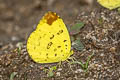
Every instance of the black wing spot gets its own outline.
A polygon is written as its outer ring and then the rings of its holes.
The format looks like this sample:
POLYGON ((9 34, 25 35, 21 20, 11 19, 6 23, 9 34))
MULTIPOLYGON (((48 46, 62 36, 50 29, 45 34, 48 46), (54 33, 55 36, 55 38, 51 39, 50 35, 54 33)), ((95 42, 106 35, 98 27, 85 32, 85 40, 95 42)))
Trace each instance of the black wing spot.
POLYGON ((68 41, 66 40, 62 41, 64 42, 68 41))
POLYGON ((65 54, 61 55, 64 56, 64 55, 65 54))
POLYGON ((63 50, 60 51, 63 52, 63 50))
POLYGON ((41 39, 41 36, 38 38, 41 39))
POLYGON ((58 35, 60 35, 59 31, 57 34, 58 35))
POLYGON ((56 34, 59 35, 64 32, 62 31, 64 30, 58 30, 60 31, 56 34))
POLYGON ((46 53, 46 56, 48 56, 48 53, 46 53))
POLYGON ((51 41, 49 44, 48 42, 47 49, 49 49, 51 47, 53 43, 51 41))
POLYGON ((63 33, 63 30, 58 31, 61 33, 63 33))
POLYGON ((44 60, 47 61, 47 59, 44 60))
POLYGON ((54 38, 54 36, 53 34, 52 37, 49 38, 52 39, 54 38))
POLYGON ((58 46, 58 48, 61 48, 61 46, 58 46))
POLYGON ((57 51, 56 47, 54 50, 55 51, 57 51))
POLYGON ((66 49, 67 49, 67 48, 66 47, 66 49))
POLYGON ((55 53, 55 56, 57 56, 57 53, 55 53))
POLYGON ((66 47, 68 46, 66 45, 65 45, 66 47))

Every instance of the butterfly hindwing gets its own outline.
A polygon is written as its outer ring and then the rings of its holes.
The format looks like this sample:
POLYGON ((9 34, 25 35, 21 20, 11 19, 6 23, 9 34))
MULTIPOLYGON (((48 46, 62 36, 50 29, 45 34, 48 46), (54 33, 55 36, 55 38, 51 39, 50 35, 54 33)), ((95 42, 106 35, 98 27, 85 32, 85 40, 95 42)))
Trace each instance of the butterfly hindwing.
POLYGON ((27 45, 27 49, 29 54, 34 61, 40 63, 50 63, 62 61, 66 60, 70 55, 71 45, 70 37, 67 29, 63 21, 57 14, 52 12, 48 12, 42 19, 38 25, 35 31, 32 32, 28 39, 27 45))

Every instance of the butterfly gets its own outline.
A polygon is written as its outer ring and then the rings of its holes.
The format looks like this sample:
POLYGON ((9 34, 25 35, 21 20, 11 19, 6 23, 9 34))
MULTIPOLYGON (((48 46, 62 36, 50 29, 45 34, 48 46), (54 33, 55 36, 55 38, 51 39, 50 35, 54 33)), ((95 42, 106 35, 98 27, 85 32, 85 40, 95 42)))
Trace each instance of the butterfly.
POLYGON ((71 49, 71 42, 68 30, 63 21, 56 13, 50 11, 46 13, 42 18, 37 26, 37 28, 32 32, 28 38, 27 43, 27 50, 29 55, 33 60, 34 61, 38 63, 52 63, 57 62, 64 61, 70 57, 73 53, 73 51, 71 49))
POLYGON ((120 7, 120 0, 97 0, 98 2, 99 3, 103 6, 111 10, 112 9, 114 9, 120 7))

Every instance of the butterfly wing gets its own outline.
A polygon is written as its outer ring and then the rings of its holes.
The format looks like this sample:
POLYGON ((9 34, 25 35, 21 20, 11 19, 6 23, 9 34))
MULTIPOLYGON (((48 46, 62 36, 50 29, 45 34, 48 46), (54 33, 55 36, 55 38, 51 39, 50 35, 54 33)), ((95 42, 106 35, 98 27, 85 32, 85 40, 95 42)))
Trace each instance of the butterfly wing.
POLYGON ((71 45, 70 37, 67 29, 63 21, 60 17, 55 14, 57 13, 48 12, 42 19, 38 25, 36 30, 35 31, 31 33, 30 37, 28 38, 27 47, 28 52, 31 57, 35 62, 42 63, 50 63, 62 61, 66 60, 70 55, 71 45))
POLYGON ((118 7, 120 7, 120 0, 97 0, 101 5, 109 9, 114 9, 118 7))

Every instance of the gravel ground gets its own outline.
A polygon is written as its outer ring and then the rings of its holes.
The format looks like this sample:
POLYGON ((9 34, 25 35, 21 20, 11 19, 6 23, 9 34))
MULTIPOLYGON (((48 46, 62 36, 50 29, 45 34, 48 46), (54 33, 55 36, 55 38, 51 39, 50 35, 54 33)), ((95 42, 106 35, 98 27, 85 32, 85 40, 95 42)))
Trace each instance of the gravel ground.
MULTIPOLYGON (((117 10, 112 10, 112 11, 102 8, 104 7, 93 8, 89 11, 86 11, 86 7, 82 8, 79 12, 79 5, 73 6, 80 0, 73 1, 73 2, 70 7, 63 6, 69 11, 62 11, 64 12, 59 15, 65 14, 62 16, 66 24, 69 24, 66 26, 74 25, 76 22, 81 21, 85 23, 85 26, 81 29, 79 34, 77 34, 77 37, 80 37, 83 44, 84 44, 85 48, 81 51, 80 51, 73 49, 75 53, 71 56, 73 56, 78 60, 76 61, 81 61, 85 63, 89 56, 94 52, 94 54, 90 60, 88 67, 88 70, 85 72, 79 64, 74 64, 68 65, 70 64, 66 61, 62 62, 60 66, 58 66, 58 63, 48 64, 38 64, 31 60, 26 50, 26 41, 28 34, 34 29, 30 26, 36 24, 33 24, 41 18, 37 17, 40 16, 45 12, 45 8, 48 8, 44 4, 48 1, 43 1, 41 0, 41 5, 42 9, 40 9, 41 11, 44 10, 41 14, 38 15, 39 11, 38 10, 40 6, 37 6, 37 10, 36 11, 36 6, 39 2, 36 3, 33 1, 34 6, 30 5, 30 4, 32 0, 31 0, 25 4, 21 7, 22 2, 18 6, 16 1, 10 2, 16 4, 17 8, 10 8, 14 10, 12 11, 8 9, 4 5, 2 9, 0 4, 0 11, 1 10, 7 12, 11 11, 8 15, 8 13, 2 14, 0 21, 0 37, 1 35, 0 42, 0 80, 9 80, 11 75, 14 74, 14 80, 120 80, 120 15, 117 10), (51 77, 49 74, 50 68, 54 66, 58 67, 52 72, 53 74, 51 77), (21 11, 19 15, 19 11, 15 16, 14 14, 15 9, 20 9, 22 12, 21 11), (66 16, 67 12, 68 12, 70 16, 73 15, 70 19, 69 16, 66 16), (70 14, 70 10, 72 7, 73 13, 70 14), (24 5, 25 7, 27 3, 28 9, 27 7, 24 11, 24 5), (79 14, 76 19, 72 18, 77 15, 78 14, 79 14), (32 14, 32 12, 34 9, 36 13, 32 14), (4 17, 2 17, 6 15, 8 16, 4 17), (26 16, 24 20, 24 15, 26 16), (21 21, 19 24, 17 22, 21 21), (5 28, 4 26, 6 26, 6 30, 5 28), (33 10, 29 9, 32 8, 33 10)), ((47 5, 51 6, 52 5, 53 6, 49 8, 53 8, 57 4, 58 8, 57 12, 59 13, 63 3, 62 1, 58 1, 58 2, 55 0, 54 5, 52 3, 47 5)), ((70 4, 71 2, 70 0, 66 0, 64 4, 69 2, 70 4)), ((2 3, 1 4, 7 4, 7 2, 1 1, 2 3)), ((9 6, 11 5, 9 2, 9 6)), ((25 3, 24 0, 23 3, 25 3)))

